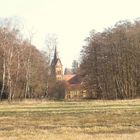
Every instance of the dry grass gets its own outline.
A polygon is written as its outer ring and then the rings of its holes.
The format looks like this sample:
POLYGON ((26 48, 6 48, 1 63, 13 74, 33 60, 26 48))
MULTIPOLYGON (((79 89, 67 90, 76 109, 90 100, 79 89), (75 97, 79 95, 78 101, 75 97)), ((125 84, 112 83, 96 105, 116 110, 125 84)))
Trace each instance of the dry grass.
POLYGON ((140 100, 126 100, 124 101, 88 101, 68 102, 38 101, 27 101, 7 103, 8 102, 0 102, 0 140, 60 140, 104 140, 140 140, 140 100))

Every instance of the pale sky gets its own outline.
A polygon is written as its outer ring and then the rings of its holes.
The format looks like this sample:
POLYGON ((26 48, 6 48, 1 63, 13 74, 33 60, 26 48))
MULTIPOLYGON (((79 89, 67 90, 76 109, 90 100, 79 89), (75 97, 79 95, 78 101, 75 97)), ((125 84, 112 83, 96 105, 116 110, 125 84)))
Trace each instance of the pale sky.
POLYGON ((90 31, 94 29, 97 31, 101 31, 105 28, 112 26, 118 21, 127 19, 132 20, 140 17, 140 0, 0 0, 0 17, 20 17, 24 25, 27 30, 32 30, 36 33, 33 37, 32 43, 37 46, 37 48, 41 49, 45 49, 45 38, 47 34, 52 33, 57 34, 58 38, 58 46, 59 56, 65 68, 66 67, 70 67, 73 60, 79 58, 80 51, 84 42, 83 40, 88 36, 90 31))

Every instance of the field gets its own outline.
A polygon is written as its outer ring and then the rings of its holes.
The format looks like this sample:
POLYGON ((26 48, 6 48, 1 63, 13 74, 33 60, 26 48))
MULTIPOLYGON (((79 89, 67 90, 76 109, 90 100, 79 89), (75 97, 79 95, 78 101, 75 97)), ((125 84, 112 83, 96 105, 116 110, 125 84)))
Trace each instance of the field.
POLYGON ((0 102, 0 140, 140 140, 140 100, 126 100, 124 101, 81 101, 75 102, 77 101, 68 102, 60 101, 62 102, 48 101, 27 101, 7 103, 8 102, 0 102))

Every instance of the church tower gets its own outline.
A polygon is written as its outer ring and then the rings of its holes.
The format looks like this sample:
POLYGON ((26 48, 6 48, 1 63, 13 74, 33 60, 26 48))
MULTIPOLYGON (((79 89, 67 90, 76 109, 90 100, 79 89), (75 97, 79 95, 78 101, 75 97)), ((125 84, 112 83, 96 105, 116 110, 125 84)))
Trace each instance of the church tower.
POLYGON ((63 80, 63 67, 61 61, 58 56, 57 49, 55 46, 54 56, 53 59, 51 63, 51 74, 55 79, 59 81, 63 80))

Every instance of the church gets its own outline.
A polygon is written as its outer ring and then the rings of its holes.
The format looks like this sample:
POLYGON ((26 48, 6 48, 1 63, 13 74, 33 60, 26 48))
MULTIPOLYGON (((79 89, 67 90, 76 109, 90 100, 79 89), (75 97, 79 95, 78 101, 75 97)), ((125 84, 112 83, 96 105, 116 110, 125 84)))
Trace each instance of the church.
POLYGON ((57 51, 57 48, 55 47, 54 55, 53 59, 51 63, 51 75, 54 79, 62 81, 63 79, 63 66, 60 59, 59 59, 57 51))
POLYGON ((63 66, 61 61, 59 57, 58 56, 57 49, 55 46, 54 54, 51 64, 51 76, 57 81, 63 81, 65 84, 65 99, 78 99, 87 98, 88 96, 87 92, 86 91, 82 89, 81 83, 82 83, 80 79, 79 75, 70 73, 64 74, 63 73, 63 66))

